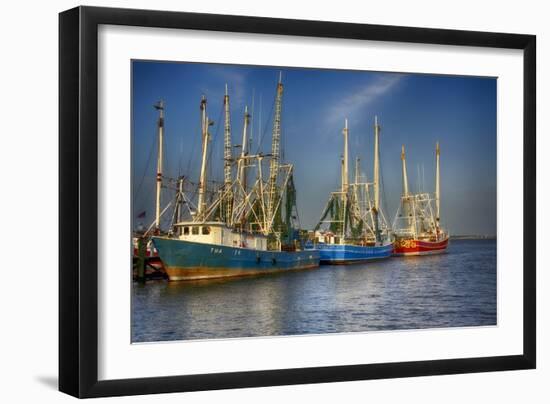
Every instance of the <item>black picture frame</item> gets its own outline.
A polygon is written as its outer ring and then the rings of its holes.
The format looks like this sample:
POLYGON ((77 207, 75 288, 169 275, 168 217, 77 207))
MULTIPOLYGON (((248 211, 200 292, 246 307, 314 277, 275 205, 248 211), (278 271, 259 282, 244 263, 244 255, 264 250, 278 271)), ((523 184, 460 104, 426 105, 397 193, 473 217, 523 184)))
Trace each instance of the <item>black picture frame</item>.
POLYGON ((59 14, 59 314, 59 387, 61 391, 80 398, 299 384, 494 371, 536 368, 536 201, 536 36, 526 35, 314 21, 158 11, 85 7, 78 7, 59 14), (523 49, 524 70, 523 83, 523 138, 524 144, 523 167, 523 252, 523 355, 490 357, 289 369, 98 381, 98 137, 98 26, 102 24, 317 37, 498 48, 523 49))

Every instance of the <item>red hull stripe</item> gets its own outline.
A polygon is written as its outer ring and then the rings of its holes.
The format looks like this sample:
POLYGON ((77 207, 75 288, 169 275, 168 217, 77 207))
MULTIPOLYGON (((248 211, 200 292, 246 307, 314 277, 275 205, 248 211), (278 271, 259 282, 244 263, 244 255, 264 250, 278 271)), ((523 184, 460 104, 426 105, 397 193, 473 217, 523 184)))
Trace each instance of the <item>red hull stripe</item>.
POLYGON ((403 240, 399 242, 396 242, 394 249, 394 254, 400 254, 409 255, 433 252, 441 252, 445 250, 448 246, 448 239, 438 242, 431 242, 416 240, 403 240))

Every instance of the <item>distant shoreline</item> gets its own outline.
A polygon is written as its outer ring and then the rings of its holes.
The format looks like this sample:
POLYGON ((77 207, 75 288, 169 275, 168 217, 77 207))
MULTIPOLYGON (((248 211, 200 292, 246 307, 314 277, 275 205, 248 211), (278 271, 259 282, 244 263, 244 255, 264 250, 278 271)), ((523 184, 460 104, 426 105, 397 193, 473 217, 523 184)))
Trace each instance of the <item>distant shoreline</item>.
POLYGON ((460 235, 452 236, 451 234, 450 239, 453 240, 496 240, 496 236, 488 235, 460 235))

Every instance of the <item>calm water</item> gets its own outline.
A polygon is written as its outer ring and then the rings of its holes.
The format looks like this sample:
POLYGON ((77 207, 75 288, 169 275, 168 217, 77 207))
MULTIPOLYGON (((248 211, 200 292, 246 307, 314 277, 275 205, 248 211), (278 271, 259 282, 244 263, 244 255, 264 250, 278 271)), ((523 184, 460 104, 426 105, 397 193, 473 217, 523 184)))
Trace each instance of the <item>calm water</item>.
POLYGON ((142 286, 134 282, 132 308, 132 338, 134 342, 304 334, 382 330, 491 325, 496 325, 496 240, 452 240, 447 254, 433 256, 396 258, 373 263, 344 266, 322 266, 318 269, 259 277, 217 281, 205 281, 193 283, 154 281, 142 286))

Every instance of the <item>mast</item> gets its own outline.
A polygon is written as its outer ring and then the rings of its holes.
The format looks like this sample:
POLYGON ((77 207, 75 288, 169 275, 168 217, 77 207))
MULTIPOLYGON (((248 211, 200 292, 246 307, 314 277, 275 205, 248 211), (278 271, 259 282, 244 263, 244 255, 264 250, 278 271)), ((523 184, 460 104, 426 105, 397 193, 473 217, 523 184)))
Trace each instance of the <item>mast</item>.
POLYGON ((177 209, 176 222, 178 223, 182 221, 182 205, 184 201, 183 198, 183 184, 184 178, 183 176, 178 179, 178 194, 179 202, 176 207, 177 209))
POLYGON ((200 218, 206 209, 206 187, 207 175, 206 168, 207 164, 207 160, 208 136, 208 128, 209 122, 206 114, 207 98, 203 95, 201 100, 200 107, 201 112, 202 146, 202 155, 200 175, 199 184, 199 189, 198 204, 197 217, 200 218))
POLYGON ((349 120, 345 119, 345 125, 343 130, 344 142, 343 164, 342 171, 343 169, 342 176, 342 188, 341 190, 344 195, 347 193, 349 185, 349 176, 348 169, 349 171, 348 154, 348 136, 349 132, 348 127, 348 121, 349 120))
POLYGON ((156 232, 160 232, 161 198, 162 179, 163 163, 163 143, 164 121, 164 104, 162 99, 153 107, 159 111, 158 126, 158 148, 157 165, 156 188, 156 199, 155 222, 155 226, 156 232))
POLYGON ((375 135, 374 144, 374 168, 373 172, 374 190, 374 217, 375 237, 376 241, 380 241, 379 219, 380 199, 380 178, 379 155, 379 138, 380 126, 378 125, 378 121, 377 116, 375 116, 374 135, 375 135))
POLYGON ((417 233, 416 212, 416 208, 414 205, 414 199, 411 200, 409 197, 408 182, 406 162, 405 147, 406 146, 402 145, 401 157, 402 163, 402 213, 406 218, 407 227, 412 231, 415 238, 417 233), (410 215, 412 211, 413 216, 412 220, 410 215))
POLYGON ((408 184, 407 171, 406 164, 405 151, 405 147, 406 146, 402 145, 401 157, 402 163, 402 196, 404 197, 409 197, 408 184))
POLYGON ((272 145, 270 165, 269 190, 268 207, 267 217, 268 221, 272 223, 274 214, 273 210, 276 205, 277 183, 280 159, 280 148, 281 126, 282 94, 283 95, 282 73, 280 73, 277 88, 275 106, 275 111, 272 135, 272 145))
POLYGON ((225 218, 227 223, 230 225, 232 213, 232 202, 233 198, 231 190, 232 176, 231 163, 232 165, 232 151, 231 136, 230 113, 230 109, 228 91, 226 83, 225 87, 224 104, 225 121, 224 124, 224 180, 225 202, 225 218))
POLYGON ((346 222, 347 206, 348 195, 349 181, 349 171, 348 140, 348 136, 349 132, 348 127, 348 121, 349 120, 345 119, 345 125, 343 130, 344 142, 344 150, 342 164, 342 190, 341 188, 342 196, 342 213, 343 211, 342 220, 342 240, 346 234, 346 228, 347 220, 346 222))
POLYGON ((353 209, 355 218, 360 220, 361 214, 361 206, 359 198, 360 192, 359 188, 360 176, 360 158, 356 156, 355 165, 355 174, 353 190, 353 209))
POLYGON ((373 179, 374 183, 374 206, 377 212, 379 211, 380 201, 380 193, 379 186, 380 180, 379 157, 379 137, 380 127, 378 124, 378 120, 376 115, 375 118, 375 125, 374 130, 375 128, 374 151, 374 169, 373 173, 374 177, 373 179))
POLYGON ((261 225, 266 236, 268 232, 267 225, 269 220, 266 216, 265 209, 264 190, 263 183, 264 183, 263 179, 262 164, 263 156, 260 154, 258 158, 258 168, 257 172, 259 191, 261 206, 261 217, 262 223, 261 225))
POLYGON ((357 184, 361 181, 359 181, 360 173, 360 158, 358 157, 356 157, 355 168, 355 184, 357 184))
POLYGON ((247 185, 246 171, 244 158, 248 155, 248 139, 247 134, 250 117, 247 106, 245 106, 244 120, 241 153, 241 158, 238 164, 238 170, 239 180, 242 186, 245 193, 246 193, 247 185))
POLYGON ((436 213, 436 230, 439 231, 440 217, 440 152, 439 141, 436 144, 436 166, 435 191, 436 213))
POLYGON ((343 185, 345 181, 344 178, 344 159, 343 155, 340 156, 341 174, 341 193, 343 193, 344 185, 343 185))

